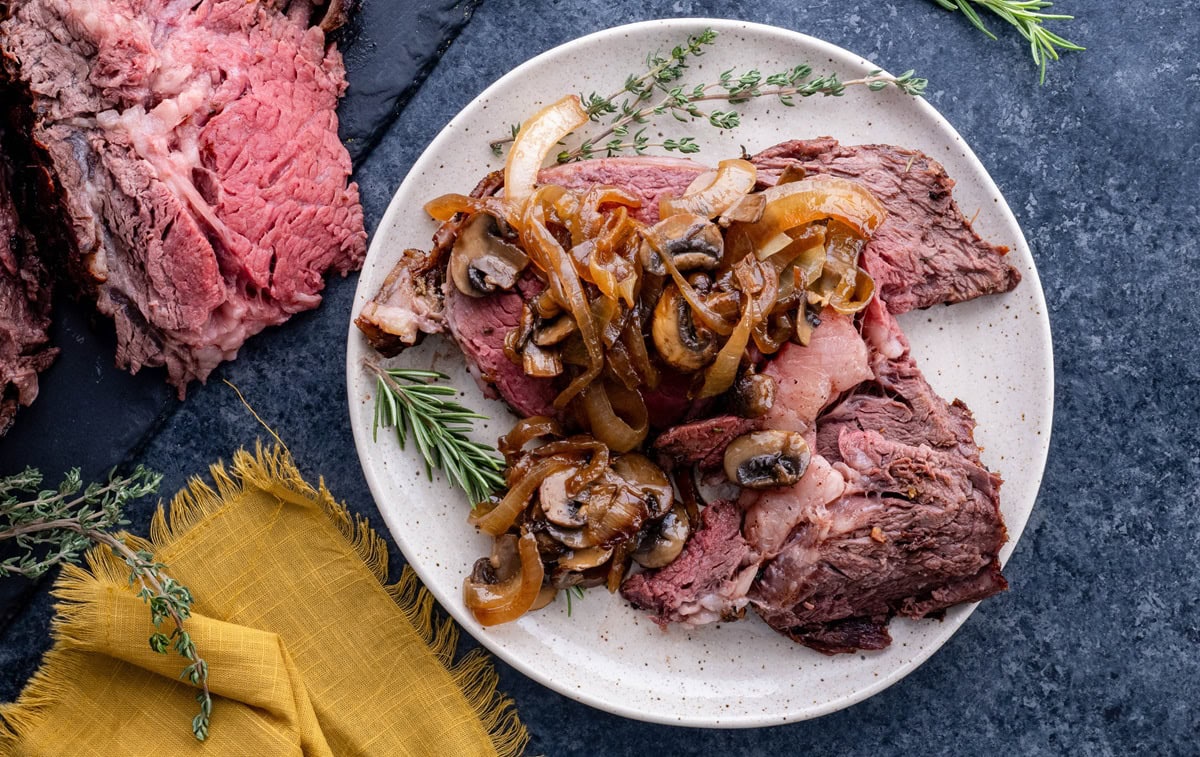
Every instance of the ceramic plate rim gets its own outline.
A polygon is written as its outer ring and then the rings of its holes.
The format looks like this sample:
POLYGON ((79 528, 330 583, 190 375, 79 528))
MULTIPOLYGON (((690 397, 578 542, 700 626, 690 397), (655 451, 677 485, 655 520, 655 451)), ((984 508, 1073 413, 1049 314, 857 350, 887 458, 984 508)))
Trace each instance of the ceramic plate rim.
MULTIPOLYGON (((564 685, 477 627, 466 614, 459 597, 452 597, 430 580, 422 564, 409 561, 445 610, 486 648, 525 675, 563 695, 605 711, 636 720, 682 726, 736 728, 768 726, 823 716, 861 701, 891 686, 921 665, 953 635, 975 608, 974 603, 946 620, 947 627, 937 640, 869 684, 832 700, 796 711, 726 716, 665 714, 637 709, 564 685)), ((395 192, 377 228, 368 253, 368 260, 382 253, 380 241, 404 208, 397 200, 406 184, 452 130, 460 115, 486 100, 492 91, 521 78, 548 60, 618 35, 649 31, 686 33, 712 27, 723 33, 734 30, 812 49, 844 65, 858 67, 869 62, 848 50, 800 32, 758 23, 718 18, 672 18, 638 22, 601 30, 564 43, 527 60, 488 86, 443 128, 417 160, 395 192)), ((1044 475, 1054 403, 1053 347, 1043 289, 1023 232, 1002 194, 967 142, 928 101, 914 102, 921 116, 962 146, 965 160, 973 164, 981 178, 983 190, 999 198, 996 210, 1007 232, 1011 230, 1017 245, 1013 252, 1029 257, 1030 264, 1022 286, 1031 288, 1034 302, 1041 310, 1036 325, 1045 344, 1042 367, 1047 387, 1039 432, 1044 443, 1034 456, 1036 474, 1033 478, 1034 500, 1044 475)), ((363 339, 351 320, 347 345, 347 390, 352 428, 360 464, 376 504, 395 541, 407 558, 414 552, 408 545, 400 517, 390 508, 382 505, 386 486, 371 462, 371 430, 355 406, 362 403, 354 394, 362 375, 361 360, 366 351, 363 339)), ((1023 511, 1022 522, 1009 528, 1010 536, 1001 560, 1006 560, 1018 542, 1033 505, 1033 499, 1023 511)), ((360 277, 352 313, 357 313, 366 298, 365 275, 360 277)))

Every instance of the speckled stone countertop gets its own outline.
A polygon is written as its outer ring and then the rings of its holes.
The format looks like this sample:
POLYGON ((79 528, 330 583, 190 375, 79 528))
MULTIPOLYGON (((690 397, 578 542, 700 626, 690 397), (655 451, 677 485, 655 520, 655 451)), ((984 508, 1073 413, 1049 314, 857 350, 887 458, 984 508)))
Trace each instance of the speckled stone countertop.
MULTIPOLYGON (((963 20, 924 0, 880 2, 651 2, 635 13, 622 3, 485 1, 357 175, 372 228, 410 165, 441 127, 479 91, 526 58, 585 33, 628 22, 670 16, 736 17, 794 29, 831 41, 897 72, 912 67, 931 80, 928 98, 968 141, 1003 191, 1027 235, 1042 278, 1053 330, 1057 381, 1053 436, 1045 481, 1027 529, 1005 571, 1013 589, 984 603, 947 645, 909 677, 864 703, 814 721, 754 731, 688 730, 626 720, 578 705, 497 662, 502 688, 514 698, 531 734, 530 754, 824 754, 1196 754, 1200 725, 1200 345, 1200 222, 1200 63, 1200 26, 1187 3, 1060 0, 1054 9, 1080 16, 1056 28, 1090 49, 1053 65, 1040 88, 1023 42, 997 22, 1000 41, 989 42, 963 20)), ((332 281, 324 306, 256 339, 164 421, 140 453, 140 461, 165 473, 166 492, 262 433, 220 378, 230 378, 288 442, 299 463, 385 533, 358 465, 347 416, 343 364, 346 328, 355 279, 332 281)), ((0 633, 0 702, 14 698, 46 647, 50 605, 45 585, 0 633)), ((134 529, 146 530, 148 506, 134 512, 134 529)))

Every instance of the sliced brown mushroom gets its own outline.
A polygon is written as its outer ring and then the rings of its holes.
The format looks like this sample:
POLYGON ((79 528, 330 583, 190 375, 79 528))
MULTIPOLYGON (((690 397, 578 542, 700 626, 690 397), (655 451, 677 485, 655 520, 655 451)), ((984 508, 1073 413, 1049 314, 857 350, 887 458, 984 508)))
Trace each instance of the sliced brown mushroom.
POLYGON ((567 571, 578 572, 597 567, 604 564, 611 558, 613 551, 612 547, 591 547, 578 550, 573 550, 558 560, 558 567, 567 571))
POLYGON ((587 524, 586 500, 571 498, 566 491, 567 482, 575 475, 574 469, 567 469, 546 477, 542 482, 539 489, 539 502, 547 520, 555 524, 568 528, 580 528, 587 524))
POLYGON ((549 584, 557 589, 565 590, 577 586, 581 588, 590 588, 604 584, 608 573, 608 568, 605 564, 599 567, 588 569, 584 571, 571 571, 556 567, 552 571, 549 578, 549 584))
POLYGON ((785 167, 777 180, 776 185, 781 185, 801 180, 807 177, 807 171, 800 165, 796 163, 792 163, 785 167))
POLYGON ((543 533, 569 550, 577 550, 584 549, 597 545, 588 529, 581 527, 577 528, 563 527, 547 522, 543 527, 543 533))
POLYGON ((505 335, 504 347, 506 356, 515 364, 522 364, 523 360, 522 353, 532 337, 535 323, 534 314, 529 304, 525 303, 522 308, 522 313, 517 325, 505 335))
POLYGON ((802 477, 811 459, 810 447, 800 433, 776 430, 750 432, 735 439, 726 449, 724 457, 724 470, 729 480, 746 488, 765 489, 793 485, 802 477))
POLYGON ((650 517, 657 518, 668 512, 673 505, 674 493, 670 481, 661 468, 642 455, 635 453, 627 453, 616 458, 611 464, 612 472, 623 479, 644 497, 650 517))
POLYGON ((679 272, 698 269, 710 270, 716 268, 721 262, 724 252, 724 240, 719 227, 702 216, 688 213, 677 213, 659 222, 649 232, 657 240, 659 252, 670 256, 679 272))
POLYGON ((554 585, 543 585, 532 605, 530 606, 529 611, 534 611, 542 609, 550 604, 556 598, 558 590, 554 585))
POLYGON ((675 285, 671 284, 664 291, 655 308, 651 331, 653 340, 660 357, 673 367, 685 373, 697 371, 715 359, 718 349, 717 336, 709 329, 696 323, 690 307, 675 285))
POLYGON ((575 319, 569 315, 562 315, 556 319, 538 326, 533 337, 535 343, 540 346, 545 347, 558 344, 577 330, 575 319))
POLYGON ((682 504, 678 504, 661 519, 652 523, 647 527, 638 547, 632 554, 634 561, 646 568, 660 568, 673 562, 680 555, 689 534, 689 519, 682 504))
POLYGON ((502 239, 496 232, 496 223, 493 217, 485 213, 477 213, 468 220, 461 230, 451 252, 449 266, 452 279, 458 290, 465 295, 473 297, 482 297, 514 287, 521 273, 528 264, 528 257, 515 245, 502 239))
POLYGON ((646 499, 643 494, 627 486, 619 486, 614 496, 601 506, 589 504, 587 530, 594 544, 606 546, 616 545, 636 535, 649 515, 649 511, 646 499))
POLYGON ((768 412, 773 406, 776 395, 776 381, 770 376, 747 371, 734 383, 733 402, 734 408, 738 415, 747 418, 759 418, 768 412))
POLYGON ((549 511, 546 515, 547 523, 541 528, 544 533, 571 550, 581 550, 603 544, 602 540, 593 528, 594 514, 607 512, 618 488, 615 483, 602 479, 589 485, 574 498, 574 503, 568 503, 561 509, 557 509, 557 504, 564 501, 566 479, 562 482, 564 488, 561 494, 557 491, 557 483, 545 494, 552 502, 551 508, 556 509, 555 516, 562 523, 551 521, 549 511), (564 525, 564 523, 577 523, 578 519, 571 511, 578 504, 579 513, 585 520, 581 525, 564 525))
POLYGON ((534 311, 540 318, 547 319, 551 319, 563 312, 562 308, 554 298, 552 289, 545 289, 539 294, 533 297, 531 304, 534 311))
POLYGON ((815 309, 801 299, 797 312, 793 341, 806 347, 810 343, 813 331, 821 322, 819 316, 820 308, 815 309))
POLYGON ((560 375, 563 370, 563 364, 559 352, 552 349, 544 349, 533 342, 527 342, 524 347, 522 353, 522 364, 523 372, 529 376, 541 378, 548 378, 560 375))

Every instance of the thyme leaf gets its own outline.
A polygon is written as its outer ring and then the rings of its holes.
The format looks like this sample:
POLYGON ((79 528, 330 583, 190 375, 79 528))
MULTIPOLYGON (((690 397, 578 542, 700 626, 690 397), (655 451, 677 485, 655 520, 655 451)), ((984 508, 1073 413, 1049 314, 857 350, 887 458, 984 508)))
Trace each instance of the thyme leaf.
MULTIPOLYGON (((717 31, 706 29, 665 53, 652 53, 646 58, 647 69, 644 73, 628 75, 622 88, 607 96, 594 92, 580 95, 580 101, 591 122, 602 125, 598 134, 577 134, 578 146, 560 151, 555 158, 560 164, 605 155, 609 157, 624 153, 640 154, 653 147, 689 154, 699 151, 700 146, 694 137, 668 138, 652 143, 639 131, 633 139, 627 139, 631 126, 649 124, 659 117, 668 116, 681 123, 700 121, 722 131, 737 128, 741 122, 741 113, 734 107, 762 97, 775 98, 785 106, 794 106, 797 99, 819 95, 841 97, 848 87, 861 86, 877 91, 893 86, 908 95, 922 96, 928 81, 915 76, 913 70, 895 77, 876 70, 859 79, 842 81, 834 74, 814 77, 811 65, 800 64, 779 72, 764 74, 756 69, 737 72, 732 69, 721 72, 716 81, 691 85, 682 82, 690 60, 704 54, 704 48, 716 42, 717 31), (732 107, 708 109, 705 103, 723 102, 732 107)), ((490 148, 499 156, 516 135, 515 128, 512 135, 490 142, 490 148)))
POLYGON ((77 563, 85 550, 94 545, 105 545, 129 567, 129 585, 138 587, 137 596, 148 605, 156 629, 169 620, 172 626, 169 634, 156 630, 147 641, 155 653, 168 654, 172 649, 189 662, 181 675, 200 689, 196 697, 201 711, 192 720, 193 737, 203 742, 208 736, 212 705, 208 684, 208 668, 183 624, 191 613, 193 598, 189 590, 166 572, 166 566, 146 550, 134 550, 113 530, 130 523, 122 516, 125 505, 157 491, 162 476, 139 466, 128 476, 110 475, 108 482, 83 484, 79 469, 71 469, 55 489, 42 489, 43 474, 32 468, 0 479, 0 541, 14 540, 19 553, 0 562, 0 578, 17 574, 36 579, 61 562, 77 563))

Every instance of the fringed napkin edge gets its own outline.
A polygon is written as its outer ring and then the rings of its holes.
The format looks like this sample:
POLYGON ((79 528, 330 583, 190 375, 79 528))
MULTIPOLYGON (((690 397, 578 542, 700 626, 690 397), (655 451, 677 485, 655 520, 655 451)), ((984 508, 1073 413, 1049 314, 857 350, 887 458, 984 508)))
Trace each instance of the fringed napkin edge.
MULTIPOLYGON (((517 714, 513 700, 497 691, 498 677, 484 650, 476 648, 455 659, 459 630, 452 620, 436 618, 434 599, 408 564, 397 581, 388 585, 388 554, 386 541, 373 530, 364 516, 355 516, 327 490, 322 476, 315 489, 302 475, 282 442, 267 451, 259 440, 254 455, 242 448, 233 455, 231 471, 220 461, 209 467, 214 486, 195 475, 171 501, 168 512, 160 502, 151 523, 149 540, 125 533, 124 538, 131 547, 156 553, 173 545, 182 535, 226 504, 249 484, 290 502, 316 503, 378 581, 463 694, 470 708, 479 718, 499 757, 519 757, 530 739, 517 714)), ((57 601, 51 627, 52 644, 15 703, 0 704, 0 751, 14 748, 25 734, 38 727, 63 689, 63 682, 71 679, 85 662, 84 648, 91 626, 83 607, 92 594, 86 584, 98 580, 126 581, 129 566, 105 547, 94 547, 85 554, 86 567, 64 564, 51 592, 57 601)))

